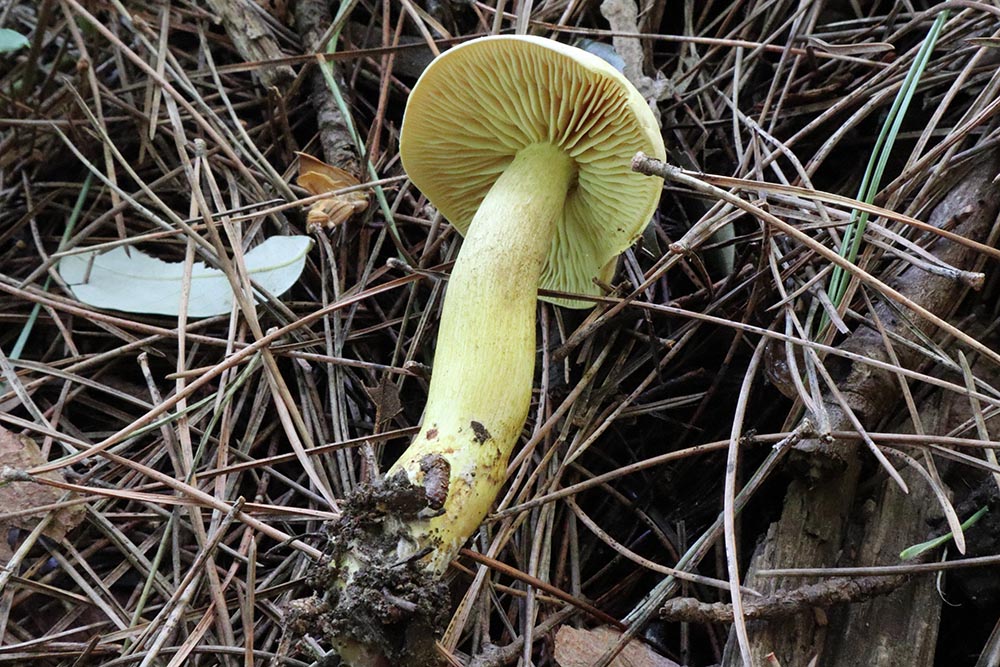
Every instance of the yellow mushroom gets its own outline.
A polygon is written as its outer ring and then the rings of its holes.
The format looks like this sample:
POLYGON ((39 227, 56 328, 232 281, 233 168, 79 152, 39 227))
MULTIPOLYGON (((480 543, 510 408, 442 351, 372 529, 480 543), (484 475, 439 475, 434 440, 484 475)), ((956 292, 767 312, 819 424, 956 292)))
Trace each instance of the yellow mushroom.
MULTIPOLYGON (((339 581, 328 589, 337 599, 335 644, 348 665, 421 664, 404 645, 417 636, 433 636, 434 621, 428 591, 486 515, 505 480, 507 463, 524 425, 531 400, 535 358, 535 318, 538 287, 591 296, 600 292, 595 280, 610 282, 618 255, 638 238, 658 203, 662 180, 632 172, 629 165, 637 151, 664 159, 663 140, 647 102, 619 72, 597 56, 550 40, 523 36, 495 36, 470 41, 441 54, 421 76, 408 99, 401 134, 401 160, 411 180, 465 237, 448 283, 438 335, 428 398, 419 434, 387 474, 388 488, 418 490, 420 511, 383 512, 376 521, 345 519, 333 564, 339 581), (426 578, 424 587, 401 575, 403 567, 426 578), (382 590, 363 590, 376 581, 382 590)), ((386 506, 386 501, 370 495, 354 503, 358 516, 386 506)), ((587 308, 591 304, 578 298, 547 299, 566 308, 587 308)))

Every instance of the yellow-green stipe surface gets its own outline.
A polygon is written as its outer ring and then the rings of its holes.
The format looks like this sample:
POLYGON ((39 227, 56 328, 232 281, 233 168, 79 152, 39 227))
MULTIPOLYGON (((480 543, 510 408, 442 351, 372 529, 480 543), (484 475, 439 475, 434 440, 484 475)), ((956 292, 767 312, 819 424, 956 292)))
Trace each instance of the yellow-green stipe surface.
POLYGON ((563 204, 575 178, 575 165, 563 151, 545 142, 524 147, 491 188, 474 217, 450 277, 442 313, 430 388, 421 431, 387 475, 404 469, 413 483, 424 487, 428 457, 443 456, 449 464, 448 493, 442 515, 413 524, 417 548, 440 545, 431 556, 431 568, 441 572, 464 541, 481 524, 504 480, 508 459, 525 421, 530 404, 535 357, 535 316, 539 278, 563 204))

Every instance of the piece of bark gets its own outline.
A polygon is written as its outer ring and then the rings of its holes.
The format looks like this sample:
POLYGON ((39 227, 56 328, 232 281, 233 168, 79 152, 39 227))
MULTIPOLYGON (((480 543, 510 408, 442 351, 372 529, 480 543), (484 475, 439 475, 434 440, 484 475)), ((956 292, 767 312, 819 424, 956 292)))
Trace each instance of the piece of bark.
MULTIPOLYGON (((886 596, 836 609, 830 615, 830 624, 820 664, 827 666, 852 665, 868 665, 920 667, 933 665, 934 655, 941 613, 941 600, 936 590, 935 576, 922 575, 913 578, 903 586, 886 596)), ((941 512, 933 494, 915 472, 907 470, 902 475, 913 492, 904 495, 894 482, 886 480, 874 500, 867 501, 864 505, 868 519, 855 547, 858 556, 853 561, 857 566, 878 565, 893 562, 902 550, 926 539, 931 520, 940 518, 941 512)))
MULTIPOLYGON (((345 119, 328 87, 327 83, 317 64, 311 64, 308 74, 311 106, 315 109, 320 143, 322 147, 326 162, 357 176, 361 175, 354 142, 345 119)), ((322 42, 326 29, 333 23, 325 0, 300 0, 295 4, 294 17, 296 29, 300 36, 304 53, 315 53, 326 47, 322 42)))
MULTIPOLYGON (((852 563, 858 556, 843 553, 865 452, 857 441, 806 441, 796 449, 799 461, 806 473, 789 485, 781 518, 772 525, 752 561, 746 583, 764 594, 813 582, 804 579, 759 577, 754 573, 763 569, 829 567, 852 563)), ((814 658, 818 666, 855 664, 918 667, 933 651, 933 642, 921 644, 899 661, 902 641, 895 643, 893 652, 880 651, 887 639, 878 632, 860 630, 855 621, 838 630, 848 635, 830 643, 826 614, 804 613, 775 622, 748 622, 752 664, 766 664, 766 656, 773 652, 782 665, 808 665, 814 658), (846 651, 866 657, 860 662, 834 662, 846 651)), ((992 180, 998 170, 997 152, 993 152, 944 197, 931 214, 930 222, 976 240, 985 240, 997 216, 999 203, 992 180)), ((937 505, 926 484, 913 482, 910 495, 896 500, 888 490, 882 502, 888 507, 867 523, 864 541, 871 540, 870 548, 859 556, 892 563, 898 555, 895 545, 902 541, 923 541, 928 531, 922 513, 937 505)), ((900 400, 898 380, 892 373, 861 364, 831 358, 827 365, 851 408, 864 426, 871 428, 887 418, 900 400)), ((957 304, 960 287, 952 280, 911 267, 901 272, 891 285, 933 313, 946 317, 957 304)), ((879 608, 878 624, 890 628, 896 638, 911 637, 937 618, 911 606, 926 592, 903 589, 902 598, 879 608)), ((840 347, 875 359, 889 361, 880 333, 861 325, 840 347)), ((971 269, 978 257, 969 249, 940 238, 928 248, 947 263, 962 269, 971 269)), ((886 330, 912 340, 916 334, 880 301, 875 307, 886 330)), ((831 431, 854 429, 842 407, 830 397, 825 401, 831 431)), ((898 343, 893 346, 903 367, 913 367, 922 360, 917 353, 898 343)), ((727 667, 744 664, 731 638, 723 663, 727 667)), ((920 320, 912 323, 926 334, 932 326, 920 320)))
MULTIPOLYGON (((228 36, 239 54, 248 62, 268 62, 278 60, 286 56, 279 47, 270 29, 251 0, 208 0, 207 4, 210 10, 218 16, 228 36)), ((275 86, 283 91, 295 78, 294 70, 288 65, 264 65, 253 70, 266 88, 275 86)))
MULTIPOLYGON (((815 582, 798 578, 763 578, 755 576, 757 570, 784 567, 822 567, 836 564, 840 556, 843 536, 861 469, 859 458, 853 457, 840 474, 828 477, 812 486, 805 478, 793 481, 789 488, 780 520, 772 525, 751 564, 746 580, 748 585, 765 595, 815 582)), ((814 613, 804 613, 774 621, 747 621, 753 664, 766 664, 766 656, 773 651, 782 665, 806 665, 821 650, 825 636, 825 625, 814 613)), ((743 664, 731 638, 723 662, 724 667, 735 667, 743 664)))

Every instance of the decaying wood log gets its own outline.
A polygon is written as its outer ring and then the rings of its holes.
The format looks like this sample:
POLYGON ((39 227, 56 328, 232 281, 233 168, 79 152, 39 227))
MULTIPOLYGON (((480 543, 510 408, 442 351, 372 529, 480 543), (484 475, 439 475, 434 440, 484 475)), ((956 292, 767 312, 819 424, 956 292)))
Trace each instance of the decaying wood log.
MULTIPOLYGON (((764 594, 816 582, 799 578, 758 577, 757 572, 765 569, 827 567, 894 562, 903 547, 927 539, 927 518, 938 511, 937 502, 925 482, 905 474, 911 493, 905 496, 894 486, 886 486, 873 502, 860 504, 857 494, 863 463, 869 455, 857 442, 813 440, 798 446, 797 457, 803 473, 788 489, 781 518, 773 524, 758 548, 748 572, 747 584, 764 594), (859 519, 858 509, 869 513, 859 519)), ((932 663, 940 603, 933 589, 933 577, 924 577, 911 581, 887 597, 870 601, 834 616, 832 626, 826 613, 804 613, 774 621, 748 621, 753 665, 763 665, 772 651, 781 665, 831 667, 854 665, 921 667, 932 663)), ((988 155, 945 196, 932 213, 929 222, 982 242, 996 222, 1000 200, 993 179, 1000 169, 997 152, 988 155)), ((865 428, 871 428, 891 417, 901 398, 897 376, 866 365, 830 359, 826 363, 846 400, 865 428)), ((891 283, 901 293, 936 314, 946 318, 958 302, 963 287, 950 278, 929 274, 911 265, 891 283)), ((878 330, 860 325, 841 347, 870 358, 891 362, 878 330)), ((888 332, 915 341, 914 329, 929 334, 931 325, 922 321, 906 321, 884 303, 875 303, 876 312, 888 332)), ((969 269, 978 259, 972 250, 939 238, 928 249, 953 267, 969 269)), ((832 397, 825 402, 831 431, 854 429, 844 410, 832 397)), ((903 367, 913 368, 923 360, 918 352, 898 343, 893 346, 903 367)), ((732 638, 723 662, 727 667, 744 664, 732 638)))

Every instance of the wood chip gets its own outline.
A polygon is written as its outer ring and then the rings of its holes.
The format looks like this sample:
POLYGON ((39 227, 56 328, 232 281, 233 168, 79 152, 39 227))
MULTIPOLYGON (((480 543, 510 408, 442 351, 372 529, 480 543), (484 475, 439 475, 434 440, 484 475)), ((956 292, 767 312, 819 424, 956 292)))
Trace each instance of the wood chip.
MULTIPOLYGON (((557 632, 555 640, 555 658, 560 667, 588 667, 619 639, 621 632, 605 626, 587 630, 579 629, 568 626, 561 626, 557 632)), ((610 667, 679 667, 678 663, 661 656, 647 645, 634 639, 624 649, 610 664, 610 667)))

